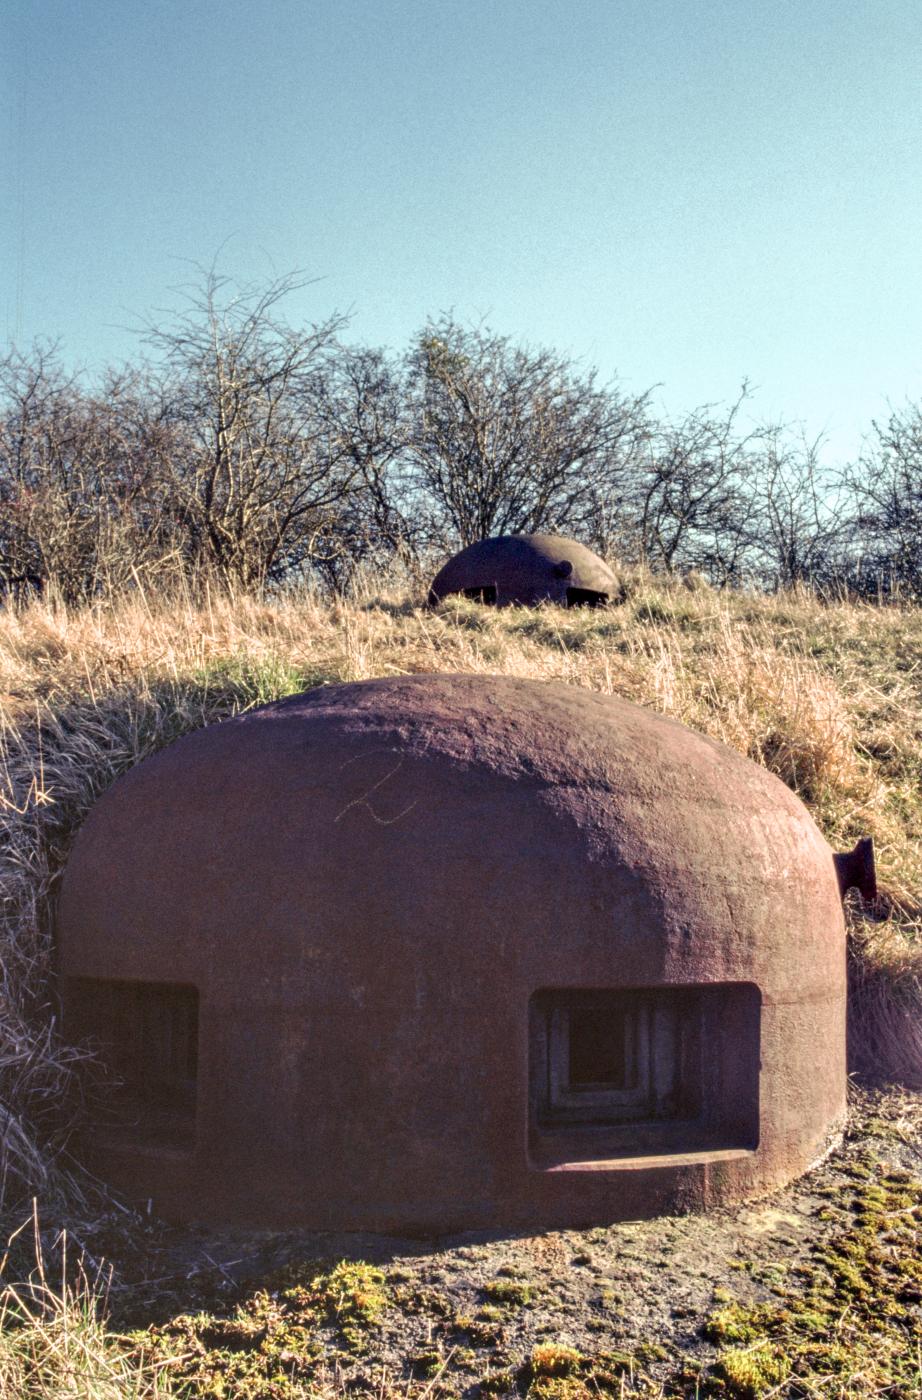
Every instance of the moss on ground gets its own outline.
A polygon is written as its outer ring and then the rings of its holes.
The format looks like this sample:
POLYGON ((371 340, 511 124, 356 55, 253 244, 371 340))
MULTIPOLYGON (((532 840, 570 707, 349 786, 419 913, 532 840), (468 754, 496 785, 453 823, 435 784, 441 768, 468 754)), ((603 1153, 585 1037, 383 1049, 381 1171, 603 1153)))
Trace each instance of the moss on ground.
POLYGON ((766 1395, 852 1397, 886 1395, 893 1400, 917 1400, 922 1393, 922 1359, 919 1342, 922 1325, 922 1184, 906 1172, 879 1167, 872 1157, 863 1157, 846 1167, 848 1182, 836 1192, 836 1215, 844 1222, 825 1242, 816 1246, 807 1262, 793 1270, 795 1285, 774 1288, 778 1301, 748 1305, 722 1301, 704 1322, 703 1335, 720 1348, 717 1361, 703 1381, 702 1392, 753 1400, 766 1395))
POLYGON ((496 1278, 485 1285, 483 1292, 492 1304, 503 1306, 525 1306, 531 1299, 533 1290, 525 1280, 518 1278, 496 1278))
MULTIPOLYGON (((347 1391, 360 1396, 504 1397, 514 1400, 590 1400, 601 1396, 720 1397, 724 1400, 800 1400, 819 1395, 825 1400, 918 1400, 922 1392, 922 1183, 908 1172, 881 1164, 868 1149, 842 1162, 840 1184, 818 1191, 834 1223, 806 1256, 771 1281, 758 1302, 716 1288, 711 1311, 698 1322, 697 1341, 684 1352, 652 1338, 616 1349, 583 1351, 552 1335, 528 1344, 520 1313, 534 1296, 534 1284, 513 1271, 480 1283, 482 1303, 474 1315, 454 1312, 438 1289, 414 1287, 398 1267, 389 1273, 361 1261, 288 1266, 224 1314, 180 1314, 165 1325, 122 1336, 124 1346, 164 1364, 183 1400, 297 1400, 347 1391), (426 1345, 410 1341, 409 1320, 425 1321, 426 1345), (402 1319, 407 1318, 407 1340, 401 1351, 402 1319)), ((744 1266, 727 1276, 752 1289, 756 1272, 744 1266)))
POLYGON ((327 1368, 346 1373, 367 1347, 369 1332, 375 1328, 390 1300, 382 1272, 366 1263, 342 1261, 327 1269, 310 1265, 282 1271, 272 1282, 251 1294, 225 1318, 206 1313, 180 1315, 163 1326, 132 1334, 131 1340, 147 1355, 160 1360, 185 1396, 221 1400, 301 1400, 327 1368))

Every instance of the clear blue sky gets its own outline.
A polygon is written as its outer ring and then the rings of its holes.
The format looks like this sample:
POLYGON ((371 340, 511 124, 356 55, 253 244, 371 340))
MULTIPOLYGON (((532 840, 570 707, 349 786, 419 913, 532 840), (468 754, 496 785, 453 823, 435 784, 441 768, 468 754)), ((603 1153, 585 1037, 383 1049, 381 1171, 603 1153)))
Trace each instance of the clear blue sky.
POLYGON ((155 308, 174 308, 191 259, 251 280, 298 268, 319 279, 287 304, 294 322, 352 310, 352 339, 402 348, 428 315, 446 308, 530 343, 555 346, 638 390, 659 382, 658 400, 673 410, 732 396, 744 374, 759 387, 758 410, 828 432, 833 458, 853 454, 872 417, 922 391, 922 7, 915 0, 382 0, 6 0, 0 42, 3 115, 0 301, 7 337, 61 336, 69 360, 92 368, 139 353, 130 327, 155 308))

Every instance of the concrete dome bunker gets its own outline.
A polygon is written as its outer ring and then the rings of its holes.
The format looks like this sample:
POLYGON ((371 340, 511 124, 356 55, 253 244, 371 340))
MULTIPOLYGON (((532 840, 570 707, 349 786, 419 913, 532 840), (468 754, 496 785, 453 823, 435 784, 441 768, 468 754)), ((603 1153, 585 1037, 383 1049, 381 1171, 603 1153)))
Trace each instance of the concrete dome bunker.
POLYGON ((500 606, 512 605, 533 606, 542 602, 552 602, 568 607, 604 605, 616 596, 619 584, 607 564, 583 544, 568 538, 543 534, 499 536, 477 541, 451 557, 433 579, 428 596, 430 606, 453 594, 461 594, 475 601, 500 606))
POLYGON ((57 918, 64 1030, 94 1039, 124 1085, 88 1143, 93 1164, 113 1185, 178 1220, 396 1232, 584 1226, 743 1199, 791 1180, 821 1156, 845 1108, 845 934, 833 856, 806 810, 779 780, 718 744, 631 703, 567 686, 497 677, 424 675, 321 688, 199 731, 137 766, 101 799, 81 830, 65 875, 57 918))

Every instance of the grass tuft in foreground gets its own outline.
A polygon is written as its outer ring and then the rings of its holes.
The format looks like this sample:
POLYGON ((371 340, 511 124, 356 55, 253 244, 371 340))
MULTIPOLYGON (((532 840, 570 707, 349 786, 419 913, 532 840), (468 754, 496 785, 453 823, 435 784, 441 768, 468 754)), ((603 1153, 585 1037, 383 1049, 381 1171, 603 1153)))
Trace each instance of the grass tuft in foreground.
POLYGON ((0 1397, 4 1400, 170 1400, 174 1393, 163 1364, 153 1359, 151 1350, 116 1334, 106 1325, 106 1276, 88 1273, 81 1259, 69 1270, 66 1237, 56 1242, 62 1262, 62 1279, 51 1281, 46 1271, 37 1223, 34 1218, 35 1268, 25 1282, 5 1284, 0 1291, 0 1397))

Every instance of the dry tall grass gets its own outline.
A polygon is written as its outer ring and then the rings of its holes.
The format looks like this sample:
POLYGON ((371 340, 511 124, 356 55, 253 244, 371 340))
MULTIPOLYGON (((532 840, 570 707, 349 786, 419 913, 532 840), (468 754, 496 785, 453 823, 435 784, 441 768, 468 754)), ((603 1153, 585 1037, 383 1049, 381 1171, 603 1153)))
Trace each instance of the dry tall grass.
POLYGON ((806 800, 831 843, 841 848, 871 831, 893 911, 885 922, 855 925, 854 1064, 918 1077, 922 1069, 918 1024, 922 946, 911 910, 922 903, 922 707, 922 611, 822 603, 806 593, 769 597, 667 586, 635 573, 623 577, 623 603, 604 611, 494 610, 460 600, 428 612, 395 586, 368 587, 349 601, 327 602, 308 592, 271 601, 247 597, 134 596, 73 612, 50 601, 0 614, 0 951, 0 1068, 2 1181, 9 1197, 62 1186, 58 1149, 66 1138, 74 1052, 57 1037, 50 988, 50 913, 56 881, 74 832, 95 797, 123 771, 179 734, 248 706, 322 682, 426 671, 470 671, 562 680, 653 706, 731 745, 777 773, 806 800))
POLYGON ((46 1266, 36 1214, 31 1223, 35 1265, 27 1281, 7 1284, 0 1289, 0 1400, 168 1400, 174 1393, 162 1364, 153 1364, 135 1350, 129 1351, 108 1332, 104 1322, 106 1277, 87 1273, 80 1258, 69 1268, 66 1236, 55 1241, 62 1264, 61 1279, 50 1278, 46 1266))

